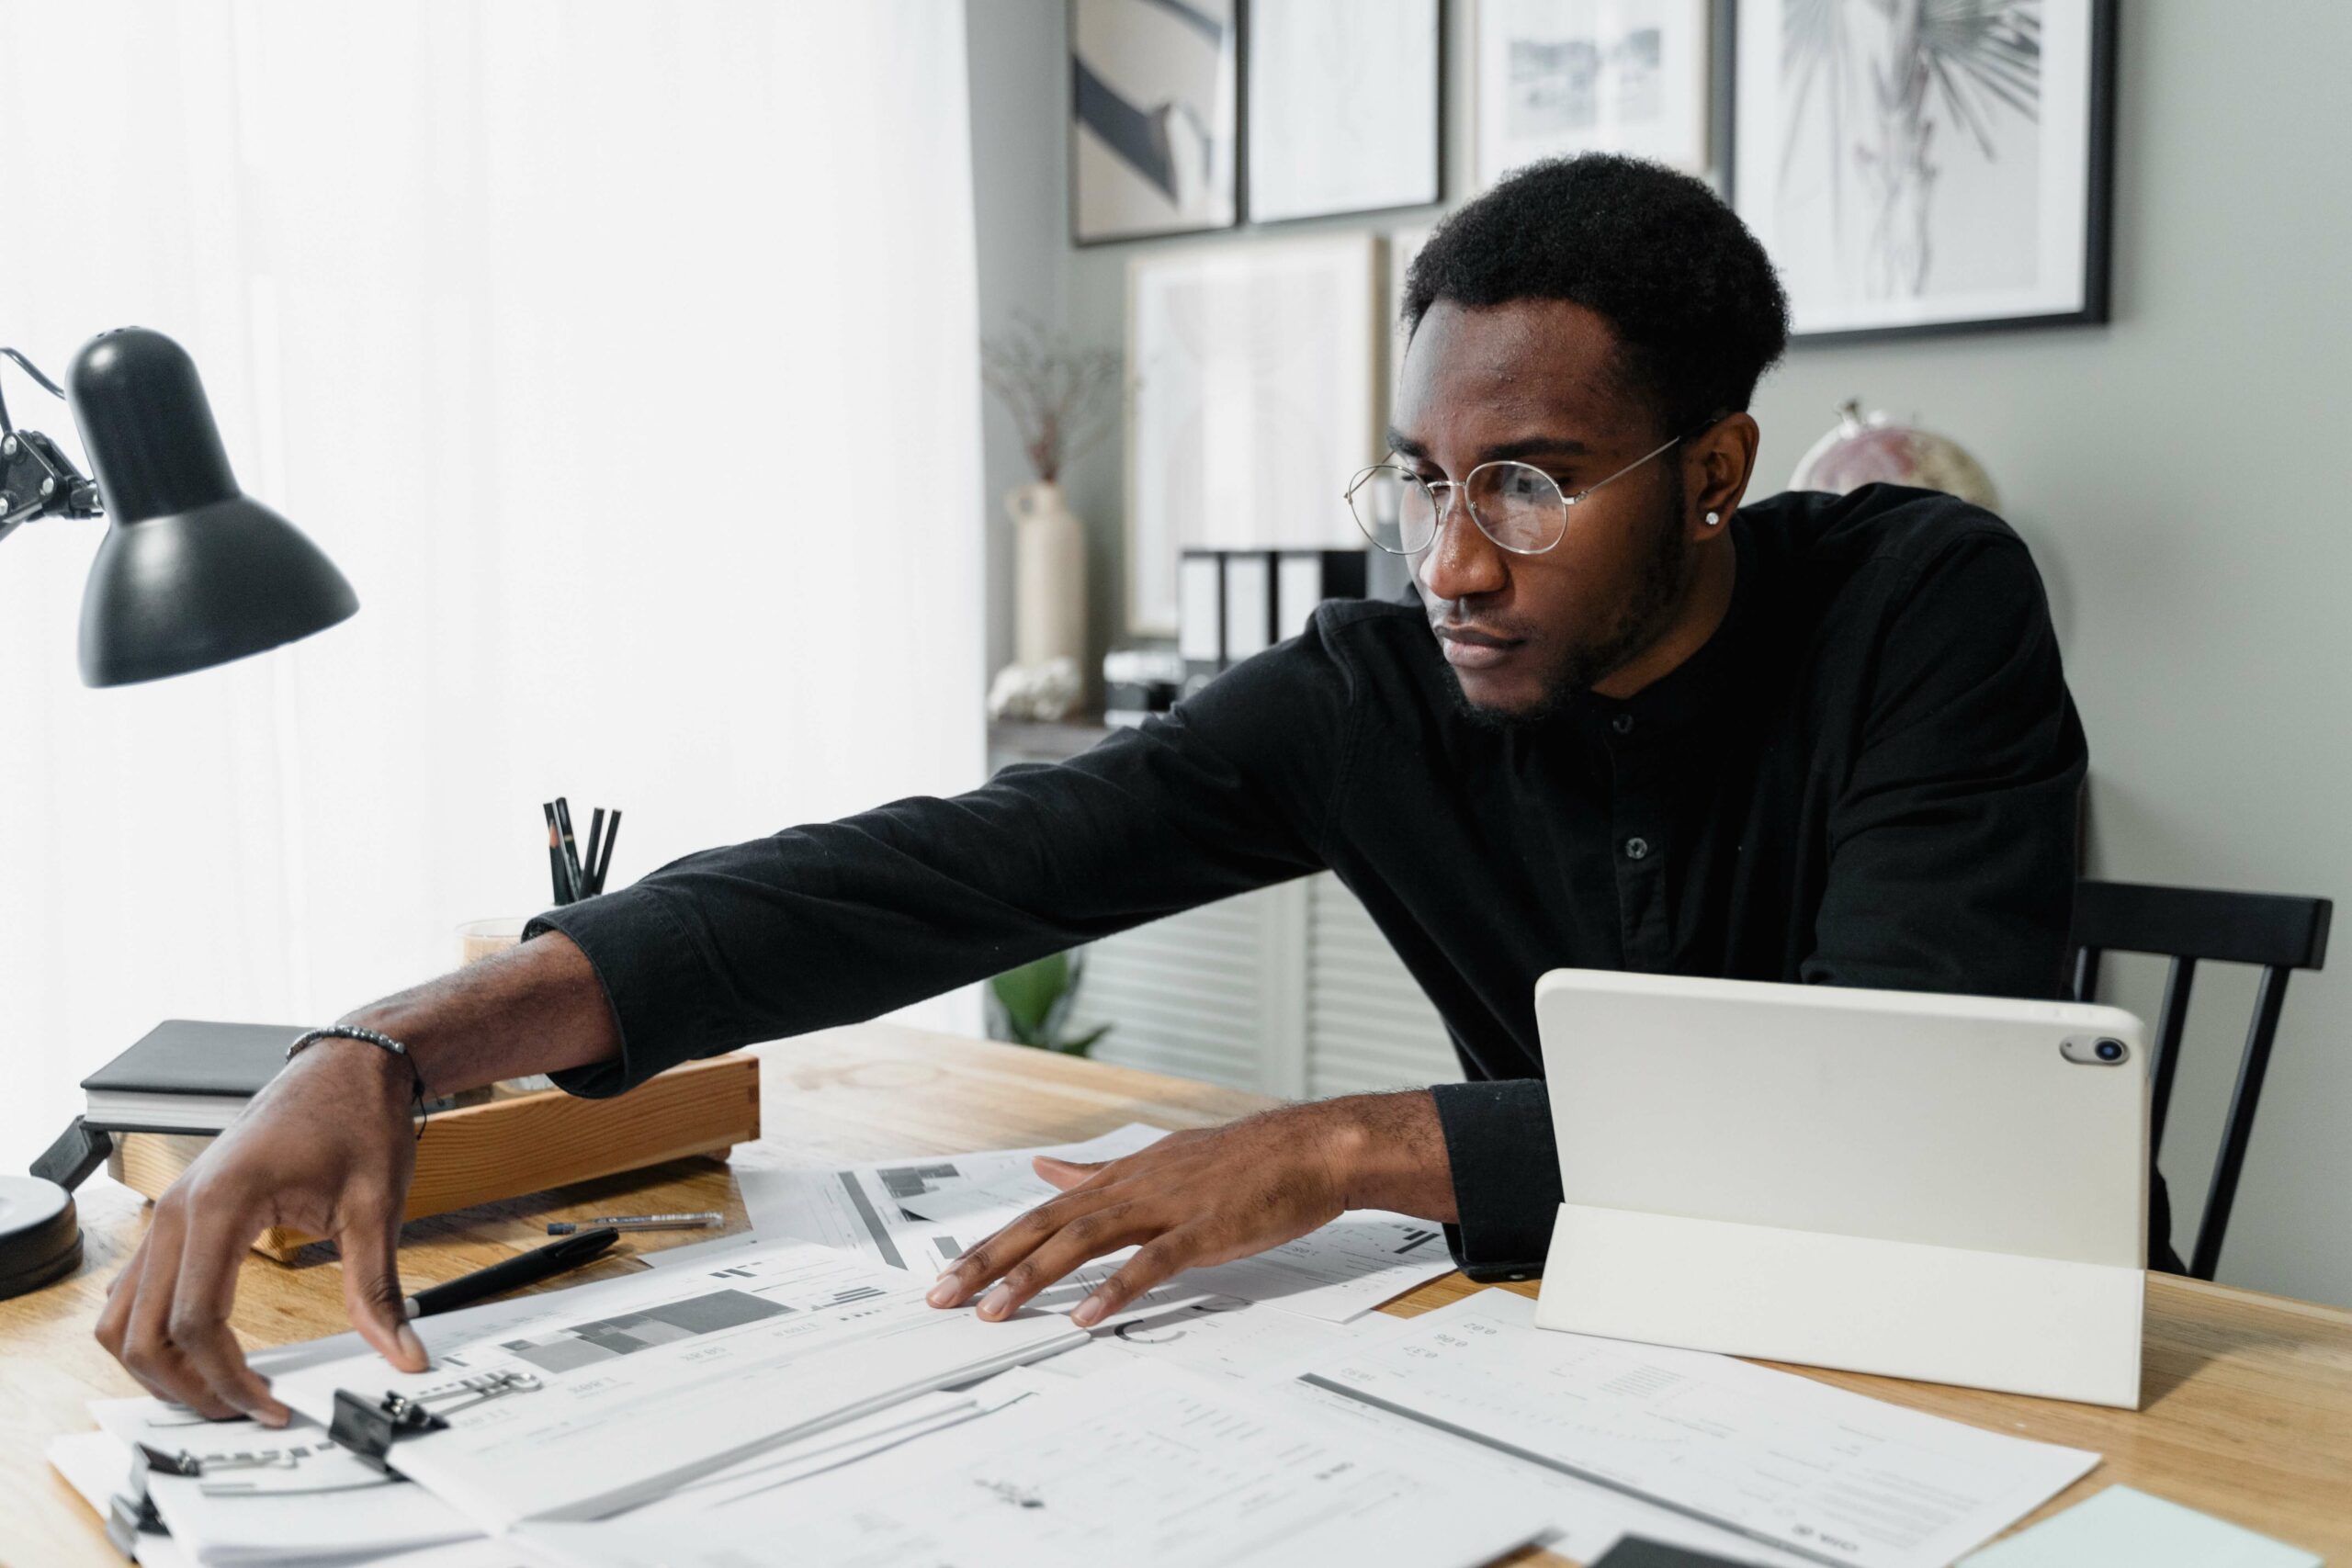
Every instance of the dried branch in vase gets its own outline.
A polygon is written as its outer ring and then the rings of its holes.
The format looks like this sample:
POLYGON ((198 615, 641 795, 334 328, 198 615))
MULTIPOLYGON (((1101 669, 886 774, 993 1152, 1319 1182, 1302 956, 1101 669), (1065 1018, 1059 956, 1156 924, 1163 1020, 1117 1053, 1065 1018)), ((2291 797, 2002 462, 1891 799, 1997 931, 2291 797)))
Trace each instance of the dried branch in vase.
POLYGON ((1117 408, 1120 359, 1114 350, 1082 347, 1026 314, 1016 313, 1012 332, 983 341, 981 358, 984 384, 999 398, 1015 421, 1034 472, 1041 482, 1054 482, 1067 465, 1097 444, 1111 428, 1117 408))

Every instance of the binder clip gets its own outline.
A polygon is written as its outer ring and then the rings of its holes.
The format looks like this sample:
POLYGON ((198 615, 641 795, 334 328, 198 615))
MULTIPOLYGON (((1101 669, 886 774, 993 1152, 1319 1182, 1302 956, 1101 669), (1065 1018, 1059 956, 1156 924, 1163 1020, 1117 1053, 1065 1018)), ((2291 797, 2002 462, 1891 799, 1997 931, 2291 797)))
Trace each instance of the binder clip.
POLYGON ((128 1492, 110 1496, 104 1527, 107 1540, 128 1560, 136 1562, 139 1539, 142 1536, 169 1533, 148 1492, 147 1478, 152 1470, 170 1474, 189 1473, 180 1469, 180 1457, 166 1455, 142 1443, 134 1446, 131 1468, 127 1479, 128 1492))
POLYGON ((364 1462, 388 1474, 396 1474, 390 1463, 390 1450, 399 1439, 447 1428, 447 1416, 501 1396, 537 1390, 542 1384, 535 1374, 505 1371, 473 1376, 410 1395, 390 1392, 373 1403, 350 1390, 337 1390, 329 1439, 364 1462), (431 1402, 455 1400, 435 1411, 431 1402))

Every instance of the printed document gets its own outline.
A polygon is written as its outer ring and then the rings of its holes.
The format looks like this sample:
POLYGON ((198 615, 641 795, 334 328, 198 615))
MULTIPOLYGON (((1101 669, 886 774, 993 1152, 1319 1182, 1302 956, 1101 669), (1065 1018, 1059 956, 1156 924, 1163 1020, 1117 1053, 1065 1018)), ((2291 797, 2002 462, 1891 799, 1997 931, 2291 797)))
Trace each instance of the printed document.
POLYGON ((932 1435, 832 1477, 825 1488, 797 1488, 715 1508, 686 1522, 674 1515, 525 1526, 513 1539, 571 1568, 723 1568, 776 1560, 781 1541, 797 1562, 855 1562, 862 1568, 1043 1568, 1061 1564, 1148 1563, 1159 1568, 1241 1568, 1314 1562, 1385 1568, 1474 1568, 1540 1535, 1544 1512, 1521 1489, 1443 1462, 1399 1461, 1346 1430, 1272 1404, 1246 1387, 1140 1363, 1079 1382, 1023 1372, 1035 1394, 982 1419, 932 1435))
POLYGON ((383 1474, 332 1444, 323 1427, 299 1417, 284 1429, 244 1419, 209 1421, 186 1407, 145 1396, 93 1402, 90 1408, 106 1434, 121 1445, 126 1462, 130 1446, 141 1443, 167 1455, 194 1459, 202 1468, 198 1475, 183 1476, 150 1471, 147 1492, 177 1544, 209 1564, 306 1562, 362 1551, 391 1552, 462 1540, 480 1533, 474 1525, 425 1490, 383 1474))
MULTIPOLYGON (((1310 1409, 1328 1419, 1374 1433, 1384 1454, 1401 1463, 1417 1450, 1436 1451, 1453 1462, 1482 1469, 1544 1506, 1548 1533, 1542 1543, 1549 1550, 1588 1564, 1598 1561, 1624 1536, 1631 1535, 1758 1568, 1818 1568, 1814 1559, 1751 1539, 1698 1518, 1548 1466, 1531 1462, 1489 1446, 1305 1381, 1295 1380, 1266 1386, 1264 1393, 1276 1402, 1310 1409)), ((1041 1365, 1051 1371, 1087 1351, 1078 1351, 1041 1365)))
MULTIPOLYGON (((52 1468, 93 1510, 101 1521, 107 1519, 112 1500, 126 1494, 131 1480, 132 1458, 130 1450, 105 1431, 85 1431, 52 1438, 45 1447, 45 1455, 52 1468)), ((141 1533, 134 1541, 135 1561, 144 1568, 194 1568, 197 1559, 166 1533, 141 1533)))
MULTIPOLYGON (((973 1247, 1057 1193, 1029 1165, 1040 1153, 1088 1164, 1135 1153, 1166 1134, 1159 1128, 1132 1123, 1084 1143, 1030 1149, 902 1158, 831 1171, 739 1169, 737 1179, 755 1227, 765 1236, 786 1235, 849 1250, 929 1280, 954 1263, 973 1247)), ((1309 1235, 1252 1258, 1182 1274, 1153 1291, 1114 1319, 1123 1321, 1213 1297, 1238 1297, 1330 1322, 1350 1321, 1453 1268, 1439 1224, 1384 1211, 1354 1211, 1309 1235)), ((1038 1310, 1067 1314, 1133 1255, 1125 1249, 1091 1261, 1034 1300, 1038 1310)), ((701 1245, 716 1256, 725 1239, 701 1245)))
POLYGON ((1129 1316, 1095 1330, 1091 1343, 1036 1364, 1036 1372, 1065 1378, 1093 1377, 1141 1360, 1209 1376, 1262 1384, 1278 1383, 1343 1353, 1368 1333, 1377 1332, 1377 1324, 1336 1325, 1229 1297, 1213 1296, 1154 1313, 1129 1316))
POLYGON ((1469 1467, 1540 1500, 1546 1513, 1546 1547, 1579 1561, 1593 1562, 1628 1533, 1762 1568, 1813 1568, 1811 1560, 1550 1467, 1530 1462, 1478 1442, 1304 1381, 1299 1374, 1397 1331, 1399 1320, 1378 1315, 1347 1325, 1329 1324, 1229 1298, 1214 1298, 1096 1331, 1091 1343, 1021 1370, 1025 1377, 1081 1379, 1105 1375, 1139 1360, 1249 1383, 1269 1402, 1355 1430, 1391 1461, 1469 1467))
POLYGON ((1084 1335, 1052 1314, 1024 1314, 1000 1324, 925 1304, 922 1281, 822 1247, 786 1242, 720 1256, 705 1270, 669 1269, 530 1298, 535 1314, 482 1337, 435 1347, 435 1367, 419 1374, 396 1373, 371 1351, 279 1373, 278 1396, 317 1422, 330 1422, 338 1388, 379 1400, 387 1390, 420 1403, 446 1419, 447 1427, 400 1438, 392 1454, 396 1468, 493 1533, 526 1518, 595 1517, 648 1499, 762 1450, 1082 1342, 1084 1335))
POLYGON ((2098 1463, 2098 1454, 2003 1436, 1722 1356, 1534 1328, 1532 1300, 1490 1290, 1428 1314, 1307 1374, 1311 1382, 1469 1436, 1819 1560, 1875 1568, 1941 1568, 2062 1490, 2098 1463))

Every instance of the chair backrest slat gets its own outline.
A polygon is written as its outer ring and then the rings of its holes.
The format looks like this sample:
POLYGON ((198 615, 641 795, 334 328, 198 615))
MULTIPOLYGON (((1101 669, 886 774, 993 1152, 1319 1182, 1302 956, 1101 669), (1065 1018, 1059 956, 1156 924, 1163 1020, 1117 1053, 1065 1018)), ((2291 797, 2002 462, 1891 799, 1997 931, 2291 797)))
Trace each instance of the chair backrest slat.
POLYGON ((2190 956, 2176 956, 2171 960, 2158 1020, 2157 1035, 2154 1050, 2150 1146, 2152 1157, 2160 1150, 2198 960, 2190 956))
POLYGON ((2238 1183, 2291 970, 2275 966, 2264 971, 2232 1101, 2221 1151, 2214 1167, 2189 1268, 2194 1278, 2212 1280, 2238 1183))
POLYGON ((2151 1151, 2161 1143, 2198 964, 2203 961, 2251 964, 2264 970, 2190 1265, 2191 1275, 2211 1280, 2217 1267, 2291 973, 2295 969, 2319 970, 2324 964, 2333 908, 2328 899, 2084 880, 2077 886, 2073 927, 2075 998, 2095 1001, 2103 954, 2117 952, 2164 955, 2172 959, 2152 1051, 2151 1151))
POLYGON ((2086 880, 2077 884, 2072 938, 2078 946, 2315 971, 2324 965, 2332 907, 2329 899, 2086 880))

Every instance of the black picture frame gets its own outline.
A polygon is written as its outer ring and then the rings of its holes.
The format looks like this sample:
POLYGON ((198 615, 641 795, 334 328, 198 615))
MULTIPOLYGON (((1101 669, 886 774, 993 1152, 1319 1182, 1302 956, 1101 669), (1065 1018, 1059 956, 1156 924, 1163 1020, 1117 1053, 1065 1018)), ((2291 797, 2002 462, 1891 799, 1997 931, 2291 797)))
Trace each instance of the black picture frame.
POLYGON ((1239 0, 1239 141, 1237 165, 1240 228, 1271 232, 1296 224, 1311 224, 1352 218, 1376 219, 1425 210, 1444 203, 1449 186, 1446 164, 1446 129, 1451 109, 1450 0, 1430 0, 1430 41, 1425 55, 1433 78, 1432 111, 1430 130, 1433 176, 1430 197, 1368 208, 1346 208, 1265 219, 1257 214, 1250 171, 1252 131, 1250 100, 1254 73, 1261 67, 1251 39, 1255 0, 1239 0))
POLYGON ((1073 68, 1065 73, 1063 108, 1066 136, 1065 223, 1072 249, 1087 250, 1200 234, 1278 231, 1351 218, 1392 218, 1443 206, 1454 186, 1447 164, 1449 118, 1453 111, 1452 15, 1456 0, 1436 0, 1430 67, 1435 75, 1436 94, 1432 130, 1437 193, 1428 201, 1295 218, 1260 219, 1251 216, 1248 170, 1250 141, 1249 88, 1251 62, 1249 45, 1250 0, 1233 0, 1236 40, 1234 216, 1231 221, 1088 237, 1080 225, 1078 77, 1076 48, 1079 0, 1065 0, 1065 49, 1073 68))
MULTIPOLYGON (((2089 15, 2084 153, 2084 202, 2079 304, 2073 309, 1833 329, 1809 329, 1796 323, 1790 337, 1792 347, 1840 346, 1862 343, 1946 338, 1964 334, 2105 324, 2111 320, 2115 126, 2118 84, 2119 0, 2086 0, 2089 15)), ((1718 118, 1724 152, 1721 164, 1724 197, 1747 218, 1738 180, 1740 51, 1747 46, 1737 18, 1742 0, 1717 0, 1716 29, 1725 65, 1718 73, 1718 118)), ((1798 300, 1792 298, 1792 318, 1802 318, 1798 300)))
MULTIPOLYGON (((1080 153, 1083 102, 1094 97, 1089 69, 1080 52, 1080 8, 1105 0, 1064 0, 1064 51, 1069 67, 1063 74, 1066 170, 1065 200, 1069 241, 1073 248, 1084 249, 1187 235, 1227 231, 1241 224, 1243 210, 1245 85, 1242 49, 1246 31, 1246 0, 1222 0, 1230 6, 1232 69, 1230 216, 1200 223, 1183 221, 1089 234, 1082 226, 1087 194, 1081 190, 1080 153)), ((1200 9, 1193 0, 1125 0, 1148 11, 1176 16, 1200 9)), ((1125 106, 1146 118, 1153 111, 1125 106)))

